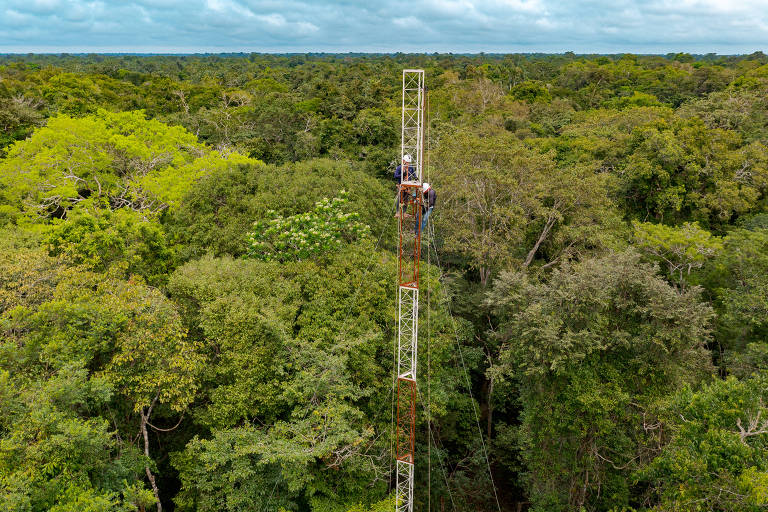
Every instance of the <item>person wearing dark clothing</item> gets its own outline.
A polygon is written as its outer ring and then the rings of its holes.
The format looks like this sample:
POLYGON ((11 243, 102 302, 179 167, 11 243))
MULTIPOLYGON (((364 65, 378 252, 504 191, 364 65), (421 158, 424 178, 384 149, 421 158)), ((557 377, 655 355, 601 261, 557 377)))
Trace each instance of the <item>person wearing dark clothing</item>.
POLYGON ((410 155, 406 154, 403 158, 403 163, 397 166, 394 173, 394 178, 398 185, 397 191, 393 208, 396 216, 399 214, 398 207, 401 203, 405 205, 408 199, 406 192, 400 190, 399 186, 403 180, 408 181, 414 181, 416 178, 416 169, 411 163, 412 159, 410 155), (403 170, 404 166, 407 170, 404 174, 403 170))
MULTIPOLYGON (((416 171, 414 166, 408 164, 407 172, 406 181, 416 181, 416 171)), ((395 170, 394 177, 398 184, 402 183, 403 179, 403 165, 398 165, 395 170)), ((403 162, 410 162, 410 155, 406 155, 403 162)))
POLYGON ((424 231, 427 225, 428 219, 431 213, 435 206, 436 200, 436 193, 429 183, 423 183, 422 189, 423 191, 422 214, 422 221, 421 230, 424 231))

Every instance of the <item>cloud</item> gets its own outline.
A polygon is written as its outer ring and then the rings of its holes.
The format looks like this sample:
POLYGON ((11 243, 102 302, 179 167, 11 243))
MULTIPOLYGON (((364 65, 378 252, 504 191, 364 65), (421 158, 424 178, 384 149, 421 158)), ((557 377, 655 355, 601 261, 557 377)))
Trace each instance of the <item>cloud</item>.
POLYGON ((412 16, 407 16, 409 17, 396 18, 391 21, 396 26, 400 28, 404 28, 417 29, 421 26, 419 20, 412 16))
POLYGON ((301 52, 309 51, 520 52, 547 51, 664 53, 672 51, 739 53, 768 49, 768 0, 437 0, 382 0, 370 3, 346 0, 3 0, 0 4, 0 52, 59 51, 194 52, 217 51, 256 51, 301 52))

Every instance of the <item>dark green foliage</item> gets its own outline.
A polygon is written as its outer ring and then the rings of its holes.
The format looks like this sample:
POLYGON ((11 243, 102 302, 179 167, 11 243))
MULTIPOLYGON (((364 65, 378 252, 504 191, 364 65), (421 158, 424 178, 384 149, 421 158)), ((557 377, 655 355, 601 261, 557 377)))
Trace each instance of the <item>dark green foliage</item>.
POLYGON ((653 216, 657 221, 678 222, 687 219, 699 220, 707 226, 720 227, 736 216, 751 213, 759 204, 768 184, 768 149, 761 143, 743 145, 737 133, 719 129, 707 129, 699 119, 669 122, 661 121, 634 129, 630 142, 631 152, 621 173, 622 194, 629 210, 639 217, 653 216))
MULTIPOLYGON (((370 241, 314 261, 284 263, 205 258, 181 267, 168 284, 174 299, 182 305, 194 336, 199 338, 209 359, 202 376, 201 405, 195 413, 196 420, 214 431, 213 439, 196 439, 174 460, 184 486, 177 501, 184 509, 221 510, 249 510, 255 503, 264 508, 283 506, 294 509, 310 502, 314 510, 341 510, 351 500, 369 502, 383 495, 385 488, 380 483, 371 489, 370 481, 388 471, 387 438, 380 435, 388 429, 392 370, 391 321, 395 306, 390 286, 396 263, 388 254, 375 252, 370 241)), ((431 312, 439 322, 433 335, 433 358, 445 362, 451 341, 444 311, 431 312)), ((436 416, 450 415, 444 406, 448 396, 455 397, 456 379, 447 379, 434 390, 443 397, 435 400, 436 416)))
POLYGON ((247 233, 253 230, 253 222, 266 218, 270 209, 284 216, 307 212, 320 200, 337 196, 345 189, 349 194, 349 212, 357 213, 361 222, 371 227, 371 231, 376 237, 386 225, 393 230, 389 215, 391 203, 386 186, 347 163, 324 160, 313 160, 278 167, 258 164, 235 166, 216 171, 203 178, 192 189, 177 212, 168 217, 167 228, 178 244, 181 257, 186 260, 210 252, 216 255, 230 254, 236 256, 244 255, 248 249, 247 233))
POLYGON ((660 429, 663 425, 666 432, 657 434, 664 441, 659 454, 651 463, 636 474, 635 478, 648 486, 652 493, 645 498, 660 503, 658 510, 748 512, 764 510, 768 499, 768 437, 765 433, 768 395, 766 391, 766 374, 762 373, 741 381, 731 377, 725 380, 717 380, 695 392, 686 386, 672 397, 669 403, 662 406, 659 421, 651 430, 660 429))
POLYGON ((514 86, 511 90, 511 95, 517 100, 525 101, 530 103, 537 102, 547 103, 552 99, 550 94, 545 85, 537 81, 526 81, 514 86))
POLYGON ((740 375, 748 375, 757 370, 767 369, 765 355, 768 327, 766 316, 768 283, 766 277, 768 273, 768 230, 761 228, 751 229, 735 229, 723 238, 723 247, 703 271, 702 281, 713 293, 715 306, 718 311, 716 337, 720 350, 724 352, 723 367, 740 375))
POLYGON ((768 58, 764 55, 560 55, 359 55, 355 54, 146 56, 0 55, 0 509, 15 511, 142 511, 154 509, 158 497, 165 509, 211 511, 380 512, 393 509, 391 489, 392 368, 396 315, 396 251, 393 172, 399 158, 401 69, 424 68, 430 91, 424 172, 439 196, 422 249, 415 510, 489 511, 516 511, 758 511, 768 506, 766 379, 768 368, 768 58))
POLYGON ((70 215, 68 219, 54 224, 48 236, 49 251, 52 256, 64 256, 75 265, 84 265, 94 270, 103 272, 116 264, 123 264, 128 275, 135 274, 141 276, 151 284, 156 285, 165 282, 168 273, 173 267, 175 258, 162 227, 158 222, 145 219, 138 213, 128 210, 118 210, 114 212, 100 212, 95 215, 85 213, 70 215))
POLYGON ((520 394, 521 409, 516 442, 525 467, 528 486, 534 510, 578 510, 582 507, 598 510, 631 505, 630 471, 643 462, 644 443, 643 416, 656 400, 684 383, 696 384, 709 374, 709 357, 703 345, 708 338, 711 309, 701 301, 696 290, 681 294, 664 282, 653 266, 642 264, 637 253, 625 252, 557 269, 545 283, 536 283, 517 273, 501 277, 488 299, 498 311, 503 342, 500 363, 494 370, 502 378, 514 379, 520 394))

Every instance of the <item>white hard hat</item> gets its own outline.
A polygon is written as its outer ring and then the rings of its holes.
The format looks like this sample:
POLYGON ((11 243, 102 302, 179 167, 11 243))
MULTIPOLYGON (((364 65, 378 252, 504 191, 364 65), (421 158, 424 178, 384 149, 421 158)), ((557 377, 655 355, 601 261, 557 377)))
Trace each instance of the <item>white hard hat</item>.
POLYGON ((405 154, 403 158, 403 161, 410 163, 412 159, 410 154, 405 154))
POLYGON ((425 190, 425 191, 430 189, 430 184, 425 182, 424 184, 423 182, 423 190, 425 190))

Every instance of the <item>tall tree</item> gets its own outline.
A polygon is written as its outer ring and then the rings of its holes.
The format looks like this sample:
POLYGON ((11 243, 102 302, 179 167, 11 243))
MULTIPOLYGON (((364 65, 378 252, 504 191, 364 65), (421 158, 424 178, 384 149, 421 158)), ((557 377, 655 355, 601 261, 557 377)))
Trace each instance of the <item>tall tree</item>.
POLYGON ((524 275, 509 273, 502 276, 488 296, 501 320, 499 335, 504 343, 499 365, 493 370, 499 380, 512 379, 520 394, 521 407, 517 432, 517 448, 526 468, 526 480, 534 511, 578 510, 582 507, 599 510, 630 505, 630 471, 646 458, 643 416, 654 403, 685 382, 694 384, 711 374, 711 363, 703 343, 708 339, 711 308, 700 301, 699 290, 693 289, 680 293, 658 276, 656 267, 642 263, 638 254, 630 251, 587 260, 555 270, 545 283, 537 283, 524 275))

